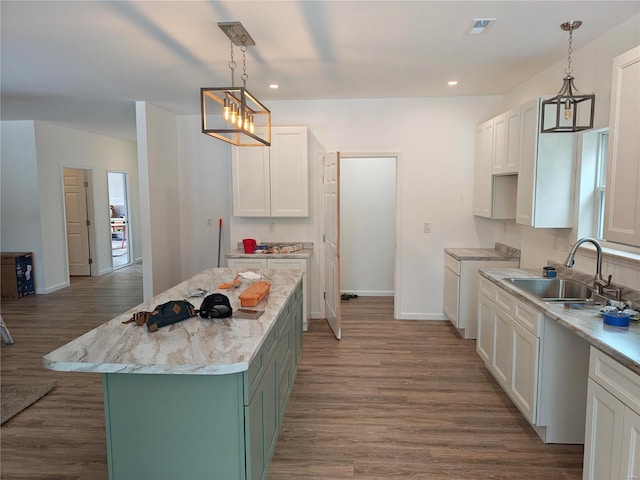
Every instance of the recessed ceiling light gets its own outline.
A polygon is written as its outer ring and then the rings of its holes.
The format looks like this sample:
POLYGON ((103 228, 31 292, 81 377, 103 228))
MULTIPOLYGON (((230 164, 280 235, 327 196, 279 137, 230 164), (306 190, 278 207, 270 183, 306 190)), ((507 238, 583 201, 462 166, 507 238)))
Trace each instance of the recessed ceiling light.
POLYGON ((466 35, 477 35, 485 33, 492 26, 496 19, 497 18, 478 18, 472 20, 470 27, 466 31, 466 35))
POLYGON ((277 84, 271 84, 270 83, 269 88, 274 89, 278 89, 279 87, 279 85, 277 84))
POLYGON ((449 86, 454 86, 458 84, 458 81, 454 80, 452 80, 447 82, 449 86))

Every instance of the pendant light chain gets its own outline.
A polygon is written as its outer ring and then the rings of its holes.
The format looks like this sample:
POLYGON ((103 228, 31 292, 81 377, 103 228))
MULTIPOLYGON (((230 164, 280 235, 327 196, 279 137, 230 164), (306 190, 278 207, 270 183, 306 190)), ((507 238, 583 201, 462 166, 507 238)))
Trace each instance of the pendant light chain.
POLYGON ((568 75, 571 75, 573 70, 571 65, 572 43, 572 38, 573 28, 569 29, 568 53, 567 66, 564 72, 568 75))
POLYGON ((230 41, 230 55, 231 61, 230 59, 229 67, 231 71, 231 86, 233 87, 235 86, 234 79, 234 75, 235 69, 237 65, 235 61, 234 60, 234 48, 233 41, 230 41))
POLYGON ((247 39, 246 36, 243 35, 241 39, 242 43, 241 48, 241 50, 243 54, 243 73, 241 78, 242 78, 245 89, 246 87, 246 83, 248 78, 248 74, 246 72, 246 55, 247 47, 246 43, 247 39))

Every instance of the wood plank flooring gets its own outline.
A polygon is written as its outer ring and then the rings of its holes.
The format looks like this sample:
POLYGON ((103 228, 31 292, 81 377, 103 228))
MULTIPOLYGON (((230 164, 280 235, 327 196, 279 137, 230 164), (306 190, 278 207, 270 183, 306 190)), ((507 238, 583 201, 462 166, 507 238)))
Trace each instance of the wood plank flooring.
MULTIPOLYGON (((304 337, 304 351, 269 475, 269 480, 304 480, 417 478, 424 479, 513 479, 576 480, 581 478, 583 446, 544 445, 486 370, 475 352, 475 342, 462 340, 447 322, 394 321, 392 298, 362 297, 343 302, 343 340, 336 342, 326 322, 314 319, 304 337)), ((108 479, 101 378, 98 374, 63 373, 43 369, 41 356, 142 301, 141 267, 134 265, 101 277, 73 278, 71 287, 55 293, 2 302, 0 311, 17 344, 1 347, 1 383, 58 380, 54 391, 1 427, 0 478, 8 480, 104 480, 108 479)))
POLYGON ((449 479, 581 479, 583 446, 544 444, 488 372, 475 352, 475 342, 461 339, 448 322, 400 321, 393 319, 393 299, 389 297, 360 297, 342 303, 343 339, 336 342, 325 322, 313 321, 304 339, 304 353, 280 435, 270 473, 269 480, 292 479, 387 479, 392 478, 449 479))

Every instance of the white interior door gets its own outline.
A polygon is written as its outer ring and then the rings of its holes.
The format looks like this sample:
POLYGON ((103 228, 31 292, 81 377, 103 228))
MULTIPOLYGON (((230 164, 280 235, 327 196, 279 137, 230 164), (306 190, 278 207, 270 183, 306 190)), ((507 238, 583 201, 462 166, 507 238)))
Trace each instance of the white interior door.
POLYGON ((323 164, 324 171, 323 180, 324 210, 325 219, 324 231, 325 295, 325 313, 328 321, 337 339, 341 339, 341 315, 339 302, 340 298, 340 256, 339 233, 339 207, 340 203, 339 194, 339 175, 340 153, 329 153, 324 157, 323 164))
POLYGON ((64 168, 63 174, 64 180, 64 190, 69 269, 69 275, 74 276, 91 276, 91 266, 89 240, 89 221, 87 211, 87 191, 88 184, 85 178, 85 172, 81 169, 64 168))

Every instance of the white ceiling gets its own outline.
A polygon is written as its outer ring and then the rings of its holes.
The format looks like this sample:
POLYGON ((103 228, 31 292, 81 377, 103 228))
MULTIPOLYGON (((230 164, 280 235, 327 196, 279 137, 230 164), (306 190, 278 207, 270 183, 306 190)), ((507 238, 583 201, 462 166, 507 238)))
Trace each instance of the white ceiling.
MULTIPOLYGON (((583 20, 583 26, 573 34, 575 50, 640 11, 640 1, 255 1, 0 1, 1 26, 1 119, 6 120, 47 120, 123 138, 135 139, 134 100, 145 100, 181 115, 199 113, 199 87, 231 86, 229 40, 216 24, 221 21, 241 21, 257 44, 247 54, 248 89, 268 106, 270 100, 396 97, 503 94, 544 69, 566 58, 568 34, 558 26, 566 20, 583 20), (498 18, 485 35, 477 36, 464 35, 474 18, 498 18), (274 81, 282 86, 275 92, 267 87, 274 81), (449 79, 460 80, 457 87, 446 86, 449 79)), ((241 69, 241 51, 236 47, 236 59, 241 69)), ((242 83, 237 70, 236 85, 242 83)))

